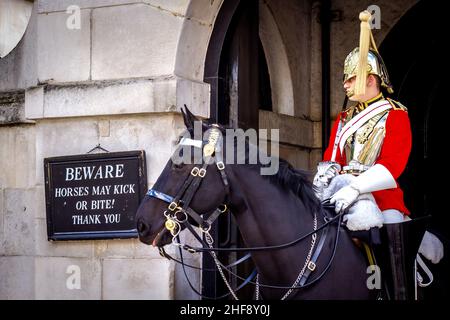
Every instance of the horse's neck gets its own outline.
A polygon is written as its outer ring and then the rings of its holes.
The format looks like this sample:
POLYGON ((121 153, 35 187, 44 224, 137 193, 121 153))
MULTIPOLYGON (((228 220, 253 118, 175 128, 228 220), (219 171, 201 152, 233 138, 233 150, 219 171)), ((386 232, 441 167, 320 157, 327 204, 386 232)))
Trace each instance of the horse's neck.
MULTIPOLYGON (((235 214, 238 225, 245 242, 248 247, 261 246, 272 246, 290 242, 309 232, 313 229, 313 215, 306 209, 301 200, 290 191, 284 189, 271 182, 266 178, 260 176, 258 170, 249 170, 246 174, 236 175, 238 181, 233 181, 233 185, 238 184, 241 204, 237 206, 238 210, 235 214)), ((310 237, 297 245, 281 250, 275 250, 253 253, 252 256, 258 269, 261 281, 281 285, 291 285, 298 273, 309 249, 310 237)))

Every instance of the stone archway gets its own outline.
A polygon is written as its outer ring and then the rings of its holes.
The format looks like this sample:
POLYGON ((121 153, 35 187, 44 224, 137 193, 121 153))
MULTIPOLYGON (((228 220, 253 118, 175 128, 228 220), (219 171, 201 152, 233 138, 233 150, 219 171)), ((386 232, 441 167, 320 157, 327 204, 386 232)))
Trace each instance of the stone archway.
POLYGON ((187 7, 186 12, 186 18, 183 23, 178 43, 176 57, 175 68, 174 72, 177 76, 199 82, 203 82, 205 60, 210 38, 217 15, 223 3, 223 0, 209 1, 198 1, 192 0, 187 7))
POLYGON ((273 111, 277 113, 293 116, 295 114, 294 105, 294 99, 291 72, 285 45, 281 36, 280 31, 272 13, 267 3, 264 2, 259 5, 259 34, 266 58, 269 71, 272 95, 272 99, 273 111))
MULTIPOLYGON (((288 36, 289 28, 294 29, 295 25, 290 26, 285 23, 281 27, 277 21, 283 20, 288 10, 273 9, 277 2, 260 1, 259 12, 259 33, 268 67, 272 89, 273 112, 292 116, 309 114, 309 96, 307 95, 310 69, 305 66, 301 68, 293 56, 300 56, 305 57, 305 52, 309 52, 309 47, 297 48, 298 44, 294 44, 293 38, 288 36), (299 69, 303 79, 297 79, 301 76, 292 77, 293 70, 298 73, 299 69), (295 93, 294 83, 297 87, 298 94, 295 93), (288 51, 294 52, 290 57, 288 51)), ((217 27, 215 24, 217 16, 223 5, 224 1, 214 1, 206 3, 199 1, 190 1, 186 11, 186 18, 183 23, 177 48, 175 67, 175 76, 195 82, 203 83, 205 74, 205 62, 213 28, 217 27)), ((225 4, 230 7, 238 5, 237 4, 225 4)), ((298 12, 302 10, 291 4, 298 12)), ((200 113, 204 116, 209 116, 209 114, 200 113)), ((240 1, 231 1, 236 3, 240 1)), ((304 31, 308 33, 309 29, 304 31)))
MULTIPOLYGON (((281 156, 300 168, 310 168, 311 149, 320 147, 315 136, 314 124, 311 118, 311 42, 310 38, 312 9, 310 2, 299 2, 295 0, 289 0, 282 2, 264 0, 258 2, 259 35, 267 65, 270 81, 272 104, 272 111, 256 109, 256 118, 260 127, 280 129, 281 147, 281 156)), ((234 14, 241 1, 237 0, 213 1, 201 4, 197 1, 191 1, 188 6, 177 48, 175 67, 175 74, 185 85, 177 87, 177 96, 192 95, 192 101, 205 98, 189 92, 194 88, 209 86, 209 113, 198 113, 194 108, 194 113, 220 121, 218 100, 223 93, 219 92, 219 82, 224 80, 219 74, 220 61, 227 32, 234 14)), ((202 282, 209 281, 216 284, 215 279, 205 280, 205 274, 202 282)), ((217 294, 212 289, 208 295, 217 294)))

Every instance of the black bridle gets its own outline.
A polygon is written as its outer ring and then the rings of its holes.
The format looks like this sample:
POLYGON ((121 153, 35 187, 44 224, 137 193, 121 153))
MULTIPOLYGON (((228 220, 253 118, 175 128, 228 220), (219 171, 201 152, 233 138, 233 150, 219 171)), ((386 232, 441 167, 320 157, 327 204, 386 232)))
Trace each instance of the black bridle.
MULTIPOLYGON (((191 253, 200 252, 214 252, 225 251, 240 252, 244 251, 249 252, 258 251, 277 250, 292 246, 322 230, 322 238, 314 255, 316 262, 328 231, 327 227, 332 223, 337 221, 337 230, 331 257, 322 273, 315 279, 305 283, 310 273, 301 281, 299 286, 278 286, 259 284, 252 281, 256 272, 251 273, 249 277, 243 278, 232 272, 229 268, 237 264, 226 265, 219 264, 229 273, 244 281, 236 290, 238 290, 248 283, 258 285, 265 288, 278 289, 302 289, 310 286, 320 280, 330 267, 335 255, 339 237, 339 233, 343 212, 331 218, 327 217, 324 207, 334 207, 325 201, 322 205, 321 212, 325 221, 320 227, 292 241, 279 245, 259 247, 223 248, 209 246, 198 234, 188 220, 188 216, 193 219, 204 233, 208 233, 213 222, 223 213, 228 212, 228 200, 230 189, 222 154, 223 145, 220 138, 221 132, 217 125, 213 125, 206 145, 202 142, 203 155, 205 161, 201 168, 194 166, 180 189, 174 197, 154 189, 148 191, 147 195, 168 203, 168 208, 163 212, 166 218, 165 229, 161 232, 170 231, 173 237, 172 242, 178 246, 181 260, 177 260, 166 253, 163 248, 159 247, 160 254, 164 257, 182 264, 184 273, 190 286, 196 293, 205 298, 212 298, 201 295, 191 284, 185 271, 185 266, 192 267, 185 263, 182 254, 182 249, 186 250, 191 253), (205 219, 189 206, 207 172, 208 166, 214 162, 221 176, 226 196, 224 203, 220 205, 205 219), (202 247, 193 247, 179 242, 178 234, 182 223, 195 237, 201 243, 202 247)), ((252 255, 248 253, 239 263, 244 261, 252 255)), ((228 296, 229 292, 220 298, 228 296)))
POLYGON ((147 195, 169 203, 167 208, 164 213, 166 219, 165 228, 172 232, 175 228, 179 228, 181 223, 191 230, 192 226, 188 221, 188 217, 191 217, 198 225, 203 232, 208 232, 213 222, 223 213, 227 212, 228 208, 227 204, 230 191, 228 179, 225 170, 225 166, 222 153, 223 145, 221 137, 221 132, 217 125, 213 125, 206 145, 202 142, 204 162, 201 168, 195 166, 191 169, 190 173, 186 178, 183 184, 174 197, 168 195, 162 192, 152 189, 148 191, 147 195), (219 172, 224 187, 225 195, 225 200, 223 204, 218 205, 216 209, 205 219, 198 213, 190 207, 190 203, 200 186, 206 174, 208 166, 214 162, 219 172))

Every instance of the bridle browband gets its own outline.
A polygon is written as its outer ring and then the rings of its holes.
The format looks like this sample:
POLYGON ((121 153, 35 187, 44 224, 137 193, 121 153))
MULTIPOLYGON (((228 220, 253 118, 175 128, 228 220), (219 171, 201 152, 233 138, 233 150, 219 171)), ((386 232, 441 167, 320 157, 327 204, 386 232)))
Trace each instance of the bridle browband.
MULTIPOLYGON (((184 263, 181 248, 191 253, 200 252, 209 252, 213 256, 217 267, 230 291, 222 297, 228 296, 230 293, 237 299, 221 270, 223 268, 230 273, 245 281, 235 291, 241 289, 244 285, 249 283, 261 287, 276 289, 302 289, 316 283, 328 270, 331 265, 336 251, 339 235, 339 230, 343 212, 331 218, 327 217, 322 209, 325 221, 321 226, 291 242, 279 245, 259 247, 235 248, 220 248, 211 246, 213 242, 209 232, 212 224, 221 214, 228 211, 228 200, 230 188, 225 170, 222 153, 223 147, 219 125, 213 124, 206 144, 202 141, 182 138, 179 145, 188 145, 203 149, 204 163, 201 168, 194 166, 180 189, 174 197, 154 189, 148 190, 147 195, 168 203, 168 208, 163 212, 166 218, 165 227, 162 232, 168 230, 172 235, 172 243, 178 246, 180 253, 181 261, 174 258, 167 254, 162 247, 159 247, 160 254, 164 257, 182 264, 186 278, 185 266, 192 267, 184 263), (255 270, 245 279, 233 273, 229 268, 234 264, 226 266, 219 262, 214 252, 223 251, 244 251, 249 252, 255 251, 278 250, 292 246, 311 236, 315 236, 323 228, 322 236, 311 260, 313 267, 308 266, 308 270, 295 284, 300 283, 300 286, 280 286, 264 285, 251 281, 255 276, 255 270), (208 166, 214 162, 220 174, 224 186, 226 199, 205 219, 189 206, 206 174, 208 166), (336 237, 331 258, 323 272, 315 279, 306 284, 308 277, 315 268, 315 264, 325 241, 328 229, 324 229, 337 220, 338 222, 336 237), (202 245, 202 247, 193 247, 179 242, 179 234, 182 224, 189 230, 202 245), (198 225, 205 236, 206 242, 201 238, 188 221, 188 217, 192 218, 198 225)), ((188 280, 189 285, 196 293, 205 298, 211 298, 204 296, 196 290, 188 280)), ((238 262, 242 262, 251 257, 250 252, 238 262)), ((327 206, 326 201, 322 205, 327 206)))

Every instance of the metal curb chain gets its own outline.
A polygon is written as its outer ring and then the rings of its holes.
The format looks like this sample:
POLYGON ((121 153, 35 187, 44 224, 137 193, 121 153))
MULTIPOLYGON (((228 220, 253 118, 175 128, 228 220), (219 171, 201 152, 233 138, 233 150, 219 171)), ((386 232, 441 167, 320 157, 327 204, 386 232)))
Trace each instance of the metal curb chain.
MULTIPOLYGON (((310 261, 313 251, 314 246, 316 241, 317 235, 315 232, 312 236, 311 245, 310 249, 306 258, 306 259, 305 263, 298 276, 294 282, 292 286, 292 287, 296 287, 297 286, 305 271, 310 261)), ((257 274, 256 278, 255 299, 259 300, 260 296, 259 283, 259 274, 257 274)), ((289 289, 281 299, 281 300, 285 300, 292 292, 294 289, 292 288, 290 289, 289 289)), ((317 216, 315 212, 314 214, 314 231, 318 230, 317 229, 317 216)))
MULTIPOLYGON (((210 252, 213 258, 217 268, 223 280, 231 294, 235 300, 239 300, 236 294, 233 290, 226 277, 223 272, 223 271, 215 252, 213 251, 210 252)), ((180 225, 176 216, 166 216, 166 218, 172 220, 172 221, 176 226, 170 231, 172 235, 172 244, 177 246, 181 246, 181 244, 176 241, 176 237, 180 234, 181 229, 180 225)), ((214 241, 208 231, 201 230, 205 234, 205 238, 207 243, 210 248, 213 248, 213 245, 214 241)))
POLYGON ((260 292, 259 288, 260 290, 259 283, 259 272, 256 276, 256 282, 255 295, 255 299, 258 300, 260 299, 260 292))
MULTIPOLYGON (((220 265, 215 252, 211 250, 211 254, 213 258, 217 268, 223 280, 231 294, 235 300, 239 300, 236 294, 231 287, 225 275, 224 274, 222 269, 220 265)), ((210 232, 205 232, 205 238, 207 243, 210 248, 213 248, 213 239, 209 233, 210 232)))

